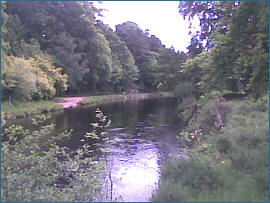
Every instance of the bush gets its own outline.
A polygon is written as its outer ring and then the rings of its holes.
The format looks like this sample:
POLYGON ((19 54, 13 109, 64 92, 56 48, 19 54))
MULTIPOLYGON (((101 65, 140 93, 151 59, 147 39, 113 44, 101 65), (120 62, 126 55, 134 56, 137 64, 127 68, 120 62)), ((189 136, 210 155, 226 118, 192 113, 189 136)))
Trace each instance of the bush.
MULTIPOLYGON (((106 164, 102 159, 98 160, 89 154, 89 150, 86 144, 81 148, 76 151, 76 153, 71 156, 66 148, 57 146, 55 143, 57 140, 66 138, 70 136, 72 132, 64 132, 54 137, 47 138, 54 126, 52 125, 41 126, 41 129, 37 131, 24 130, 21 126, 12 126, 4 130, 2 134, 7 140, 2 142, 1 149, 2 154, 1 158, 1 175, 2 179, 1 190, 2 201, 95 201, 95 198, 103 198, 102 186, 104 184, 100 181, 106 172, 106 164)), ((34 123, 37 124, 45 120, 43 116, 37 116, 34 123)))
POLYGON ((35 86, 36 78, 36 74, 32 71, 30 66, 28 62, 22 58, 19 58, 11 56, 6 58, 5 59, 1 69, 1 79, 2 91, 3 99, 7 100, 9 96, 16 100, 30 100, 33 93, 37 91, 36 84, 35 86))
POLYGON ((254 102, 249 100, 243 101, 216 102, 214 101, 205 102, 190 121, 182 133, 183 137, 188 137, 193 144, 191 149, 186 149, 188 155, 188 159, 175 160, 167 163, 162 172, 160 190, 155 191, 154 200, 181 201, 269 201, 269 142, 269 127, 268 98, 264 97, 254 102), (166 195, 165 190, 171 187, 176 187, 180 185, 186 193, 186 199, 182 198, 175 200, 176 194, 170 196, 166 195), (225 127, 219 129, 214 123, 214 119, 217 112, 226 117, 225 127))
POLYGON ((173 183, 169 180, 164 180, 157 191, 154 192, 151 198, 151 201, 156 202, 174 202, 185 201, 187 198, 187 191, 185 187, 183 187, 181 183, 173 183))
POLYGON ((61 74, 62 68, 55 68, 50 60, 39 57, 26 60, 24 58, 20 58, 12 56, 7 56, 1 70, 1 82, 2 88, 3 100, 7 100, 11 98, 15 100, 23 101, 35 99, 35 100, 42 99, 48 99, 54 97, 56 93, 59 93, 67 89, 67 75, 61 74))
POLYGON ((185 186, 189 186, 194 189, 201 191, 201 190, 214 189, 215 189, 218 184, 220 183, 218 178, 219 174, 218 173, 212 165, 214 164, 209 161, 209 160, 204 159, 200 159, 197 157, 191 157, 193 158, 185 159, 181 159, 177 161, 169 161, 164 169, 162 173, 162 180, 169 180, 173 182, 174 183, 178 183, 178 182, 185 186))

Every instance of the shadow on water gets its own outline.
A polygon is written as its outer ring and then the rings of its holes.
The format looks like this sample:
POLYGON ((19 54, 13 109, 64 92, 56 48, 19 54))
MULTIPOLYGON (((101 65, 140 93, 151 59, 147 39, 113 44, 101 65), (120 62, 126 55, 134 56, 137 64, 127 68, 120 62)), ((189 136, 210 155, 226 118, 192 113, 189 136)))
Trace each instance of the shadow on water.
MULTIPOLYGON (((111 126, 107 134, 113 139, 118 139, 117 143, 110 145, 112 151, 107 157, 112 176, 113 188, 113 198, 120 198, 121 201, 148 201, 159 180, 160 172, 165 160, 169 154, 179 154, 179 142, 176 137, 180 132, 182 127, 175 110, 177 105, 175 98, 165 98, 161 99, 152 99, 137 101, 132 101, 115 103, 98 106, 108 118, 112 120, 111 126)), ((49 122, 56 124, 54 135, 68 129, 74 129, 73 136, 68 140, 63 140, 60 145, 68 147, 73 151, 82 145, 81 139, 84 137, 85 133, 91 131, 91 123, 95 121, 95 109, 98 107, 82 107, 80 108, 68 109, 63 112, 52 113, 51 118, 49 122)), ((16 120, 17 124, 21 123, 25 125, 30 122, 28 117, 27 119, 20 119, 16 120)))

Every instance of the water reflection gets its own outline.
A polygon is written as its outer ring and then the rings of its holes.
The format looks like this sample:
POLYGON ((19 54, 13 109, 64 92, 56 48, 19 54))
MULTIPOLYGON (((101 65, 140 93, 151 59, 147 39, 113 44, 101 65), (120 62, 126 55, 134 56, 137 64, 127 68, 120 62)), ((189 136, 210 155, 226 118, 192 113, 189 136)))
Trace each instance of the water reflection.
POLYGON ((144 144, 139 144, 137 152, 131 153, 127 158, 127 154, 119 154, 116 156, 111 156, 109 162, 112 166, 112 179, 114 184, 113 193, 113 197, 119 198, 120 196, 122 201, 148 201, 149 198, 159 178, 158 154, 156 148, 151 148, 148 146, 144 146, 144 144))
POLYGON ((159 114, 154 114, 144 115, 136 124, 133 128, 124 128, 122 127, 112 128, 109 133, 111 139, 116 139, 119 143, 111 145, 112 154, 108 155, 108 160, 112 175, 113 187, 113 197, 121 200, 122 201, 137 201, 135 202, 144 201, 142 202, 148 201, 158 183, 162 165, 163 165, 164 161, 169 154, 175 154, 179 153, 178 141, 176 137, 178 131, 169 126, 164 120, 157 118, 159 114))
MULTIPOLYGON (((181 129, 180 123, 177 118, 176 103, 175 99, 150 99, 144 101, 117 103, 98 106, 112 121, 111 128, 109 132, 110 139, 116 139, 118 142, 110 146, 112 151, 107 158, 109 166, 111 170, 113 183, 113 198, 120 198, 121 201, 148 201, 159 180, 160 172, 166 158, 170 154, 179 154, 179 142, 176 137, 181 129)), ((71 148, 73 150, 82 145, 81 139, 84 138, 85 133, 91 131, 90 123, 95 122, 95 111, 96 107, 82 107, 84 108, 69 109, 62 112, 52 113, 50 122, 55 123, 56 127, 54 135, 65 130, 74 129, 74 133, 70 140, 63 141, 61 145, 71 148)), ((30 116, 29 118, 13 121, 18 124, 23 123, 29 124, 30 116)))

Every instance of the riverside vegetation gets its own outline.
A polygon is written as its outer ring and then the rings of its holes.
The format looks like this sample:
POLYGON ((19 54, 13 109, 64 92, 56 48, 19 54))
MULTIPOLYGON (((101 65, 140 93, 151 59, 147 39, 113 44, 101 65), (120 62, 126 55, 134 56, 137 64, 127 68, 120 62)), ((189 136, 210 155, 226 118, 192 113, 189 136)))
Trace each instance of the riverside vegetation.
MULTIPOLYGON (((90 149, 87 143, 84 144, 71 155, 68 148, 64 147, 59 147, 56 142, 63 139, 67 139, 72 135, 72 130, 63 132, 54 137, 48 136, 55 126, 52 124, 41 126, 41 129, 37 131, 31 131, 18 125, 13 125, 3 130, 2 135, 5 141, 1 143, 2 161, 1 169, 2 181, 1 195, 3 201, 89 201, 100 200, 108 198, 108 191, 103 189, 105 184, 102 180, 107 176, 108 172, 106 159, 100 157, 96 157, 94 151, 90 149)), ((100 144, 106 146, 106 141, 104 138, 105 130, 110 124, 110 120, 107 119, 100 110, 97 110, 97 123, 92 123, 93 131, 85 134, 85 139, 92 137, 101 141, 100 144)), ((33 125, 39 125, 48 119, 46 115, 39 115, 33 118, 33 125)), ((100 150, 104 151, 108 148, 101 147, 100 150)))
MULTIPOLYGON (((185 129, 180 133, 179 138, 185 144, 186 158, 175 157, 168 161, 162 172, 161 179, 152 197, 152 201, 269 201, 268 156, 269 109, 268 105, 269 63, 269 2, 191 1, 179 3, 179 12, 185 18, 191 19, 197 15, 200 22, 199 30, 195 33, 191 33, 191 40, 186 53, 175 51, 173 47, 167 49, 155 35, 151 35, 149 30, 142 30, 135 22, 125 22, 116 26, 115 31, 96 18, 102 14, 102 9, 97 9, 92 2, 25 2, 1 1, 1 62, 1 94, 2 124, 9 115, 23 116, 32 112, 37 113, 62 108, 49 101, 61 95, 85 94, 90 95, 110 94, 115 96, 86 98, 82 103, 87 104, 98 104, 110 101, 134 99, 121 93, 144 92, 152 93, 159 92, 172 92, 179 102, 178 115, 186 125, 185 129)), ((2 155, 1 165, 2 169, 2 199, 6 201, 62 201, 66 200, 83 201, 93 201, 96 194, 102 193, 100 179, 106 172, 106 161, 98 162, 91 156, 81 157, 88 149, 79 149, 76 155, 72 157, 69 153, 55 144, 54 138, 47 136, 53 124, 36 131, 25 130, 20 126, 13 126, 2 130, 2 155), (58 182, 59 178, 70 183, 65 187, 58 182), (79 166, 87 164, 89 171, 79 166), (61 162, 56 154, 61 154, 61 162)), ((46 118, 37 114, 35 124, 46 118)), ((68 137, 71 133, 65 132, 59 138, 68 137)))
POLYGON ((179 115, 186 124, 185 128, 178 138, 186 143, 187 158, 176 158, 169 160, 162 173, 160 184, 152 197, 152 201, 269 201, 269 97, 268 91, 269 57, 269 46, 263 43, 268 43, 269 33, 268 29, 269 19, 268 9, 263 9, 263 5, 268 8, 269 4, 265 2, 180 2, 179 11, 186 17, 198 16, 201 27, 200 31, 193 35, 193 41, 189 48, 192 59, 186 60, 184 72, 191 81, 177 85, 174 90, 180 101, 179 110, 179 115), (203 45, 202 40, 208 43, 203 45), (209 51, 203 51, 206 47, 209 51))
POLYGON ((206 104, 204 98, 199 101, 200 107, 198 111, 193 117, 178 138, 188 143, 192 147, 183 149, 188 154, 187 158, 176 158, 169 160, 162 172, 160 188, 153 195, 152 200, 155 201, 268 201, 269 197, 269 149, 268 138, 269 128, 268 124, 269 120, 269 116, 268 97, 264 97, 254 103, 250 100, 240 101, 228 101, 218 104, 219 108, 215 100, 207 100, 206 104), (221 128, 217 124, 217 119, 218 111, 223 113, 224 117, 225 126, 221 128))
MULTIPOLYGON (((19 101, 11 102, 2 102, 1 107, 2 119, 6 120, 12 118, 17 118, 44 113, 46 113, 54 111, 58 111, 64 109, 63 105, 57 102, 57 100, 61 102, 63 98, 55 98, 55 101, 49 101, 43 100, 39 101, 17 102, 19 101)), ((175 96, 171 93, 165 92, 154 92, 156 93, 132 94, 120 94, 110 95, 88 96, 84 96, 81 101, 76 105, 85 105, 89 106, 103 104, 107 103, 124 101, 133 100, 138 100, 150 98, 156 98, 171 97, 175 96)))

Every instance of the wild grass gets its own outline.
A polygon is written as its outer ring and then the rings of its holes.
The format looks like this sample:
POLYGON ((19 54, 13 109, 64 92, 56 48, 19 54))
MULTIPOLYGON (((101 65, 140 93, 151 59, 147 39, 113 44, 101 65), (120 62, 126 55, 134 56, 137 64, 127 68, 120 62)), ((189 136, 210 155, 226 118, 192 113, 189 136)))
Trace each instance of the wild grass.
POLYGON ((24 117, 30 115, 42 113, 45 113, 51 111, 63 109, 63 106, 56 103, 52 101, 46 101, 42 100, 42 101, 20 102, 12 102, 14 103, 6 102, 2 102, 1 105, 1 111, 5 118, 12 117, 24 117))
POLYGON ((227 122, 224 128, 217 132, 200 135, 205 139, 196 143, 191 150, 187 159, 169 160, 162 172, 161 181, 159 187, 152 197, 152 201, 249 201, 269 201, 269 145, 268 140, 269 130, 268 97, 264 97, 255 102, 250 100, 246 101, 233 101, 225 102, 225 104, 231 106, 232 111, 227 117, 227 122))
POLYGON ((150 93, 134 94, 130 94, 112 95, 107 95, 93 96, 85 97, 81 103, 83 105, 94 105, 107 103, 123 101, 134 100, 139 100, 153 98, 171 97, 174 96, 170 93, 164 92, 158 92, 154 93, 150 93))

